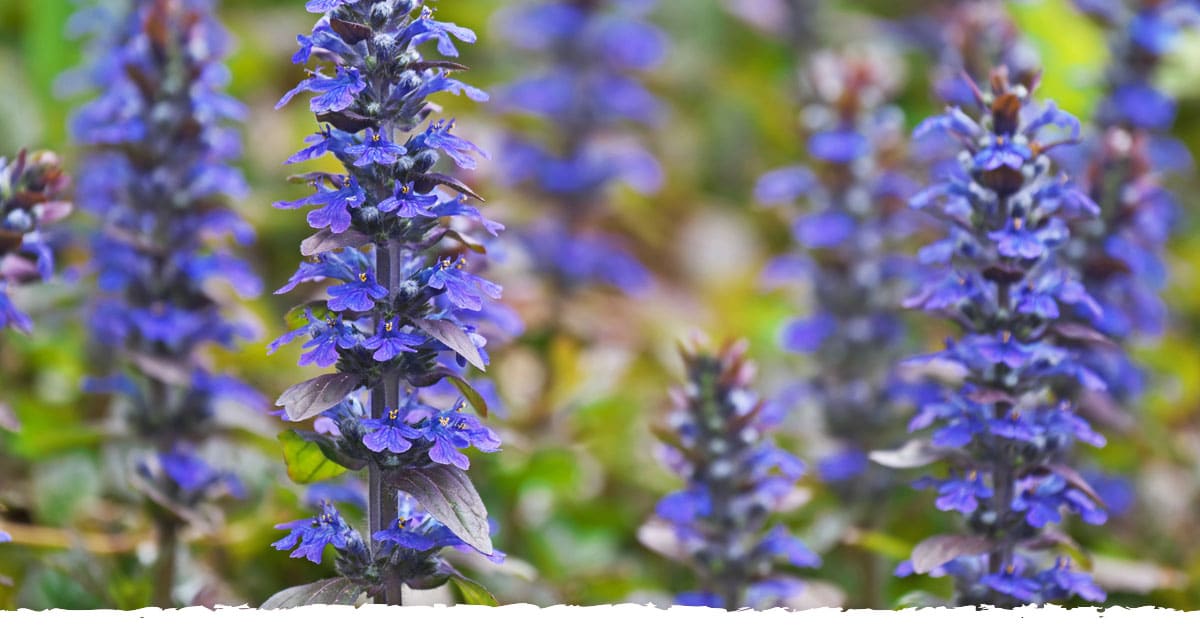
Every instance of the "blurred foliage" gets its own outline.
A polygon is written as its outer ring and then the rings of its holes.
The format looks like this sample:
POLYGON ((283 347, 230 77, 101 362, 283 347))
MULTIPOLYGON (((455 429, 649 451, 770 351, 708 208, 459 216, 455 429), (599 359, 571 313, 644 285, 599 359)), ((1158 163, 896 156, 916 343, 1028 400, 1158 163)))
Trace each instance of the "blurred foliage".
MULTIPOLYGON (((656 462, 648 424, 665 410, 665 391, 679 373, 673 345, 692 326, 716 337, 747 336, 766 390, 776 390, 807 371, 802 359, 778 351, 777 333, 804 298, 761 290, 757 278, 767 259, 787 249, 790 237, 777 216, 755 209, 750 193, 760 173, 804 156, 798 141, 794 49, 730 15, 719 0, 662 1, 655 18, 672 37, 672 55, 649 83, 667 102, 671 113, 645 140, 664 162, 668 186, 654 198, 615 195, 616 221, 659 277, 658 289, 639 301, 589 294, 564 305, 563 319, 594 328, 592 343, 530 335, 497 352, 491 369, 507 406, 505 419, 492 418, 506 445, 502 453, 474 458, 472 474, 499 527, 495 543, 512 557, 503 567, 473 562, 463 565, 502 602, 596 604, 630 600, 664 602, 689 583, 686 574, 638 543, 637 530, 674 481, 656 462), (529 421, 530 396, 549 373, 557 409, 546 423, 529 421)), ((110 450, 105 401, 82 394, 79 383, 102 355, 89 346, 81 317, 88 283, 82 250, 67 247, 68 277, 23 294, 39 328, 33 336, 0 335, 0 396, 21 418, 20 432, 0 431, 0 521, 16 540, 0 549, 0 607, 133 608, 149 603, 153 534, 123 478, 127 460, 110 450)), ((1193 180, 1171 180, 1185 207, 1170 259, 1172 283, 1167 295, 1176 319, 1168 336, 1135 351, 1154 376, 1135 431, 1116 435, 1092 460, 1099 467, 1134 480, 1137 505, 1102 528, 1079 529, 1114 605, 1150 603, 1186 609, 1200 609, 1200 553, 1193 538, 1200 500, 1200 249, 1193 180)), ((260 236, 246 254, 270 287, 284 284, 300 259, 297 247, 310 230, 297 214, 269 209, 271 201, 298 196, 282 163, 313 125, 304 106, 275 111, 272 105, 303 73, 289 64, 296 36, 312 25, 299 0, 225 0, 221 12, 235 39, 232 93, 250 105, 243 165, 254 193, 240 207, 260 236)), ((283 450, 290 445, 296 467, 304 442, 275 439, 283 425, 273 416, 232 413, 222 418, 234 441, 218 453, 246 482, 247 496, 229 507, 219 526, 190 531, 178 601, 257 605, 279 589, 330 577, 333 568, 290 559, 268 545, 281 535, 272 525, 307 515, 302 487, 289 479, 283 450)), ((814 577, 847 591, 852 605, 872 596, 881 608, 903 605, 921 591, 948 593, 948 581, 887 576, 915 542, 954 524, 925 494, 906 489, 889 502, 891 526, 855 529, 836 496, 808 478, 813 499, 793 515, 792 524, 826 559, 814 577), (877 593, 862 592, 864 555, 883 563, 877 593)), ((66 120, 81 96, 62 97, 55 79, 78 63, 78 47, 65 36, 70 0, 0 0, 0 154, 25 146, 57 149, 74 165, 80 155, 67 141, 66 120)), ((1100 34, 1061 0, 1012 3, 1015 18, 1047 60, 1043 94, 1082 116, 1093 107, 1106 54, 1100 34)), ((302 378, 296 344, 268 357, 264 346, 285 330, 284 316, 300 299, 267 295, 245 304, 263 332, 236 354, 215 354, 216 361, 271 397, 302 378)), ((487 88, 506 83, 526 69, 502 47, 489 18, 505 0, 441 0, 440 17, 476 29, 481 43, 464 52, 468 82, 487 88)), ((822 1, 822 43, 852 47, 875 36, 872 20, 917 14, 933 2, 822 1)), ((1162 80, 1183 99, 1177 131, 1196 154, 1200 145, 1200 44, 1189 40, 1162 80)), ((910 125, 938 107, 929 95, 928 74, 935 61, 917 52, 904 52, 909 87, 900 98, 910 125)), ((465 132, 499 160, 503 118, 463 99, 450 103, 465 132)), ((520 212, 523 201, 495 182, 493 166, 483 166, 470 183, 490 200, 485 210, 500 219, 520 212)), ((804 458, 818 425, 814 416, 796 415, 789 424, 788 441, 804 458)), ((511 286, 499 269, 507 297, 526 318, 537 314, 536 294, 511 286)), ((77 242, 90 223, 83 217, 68 222, 77 242)))

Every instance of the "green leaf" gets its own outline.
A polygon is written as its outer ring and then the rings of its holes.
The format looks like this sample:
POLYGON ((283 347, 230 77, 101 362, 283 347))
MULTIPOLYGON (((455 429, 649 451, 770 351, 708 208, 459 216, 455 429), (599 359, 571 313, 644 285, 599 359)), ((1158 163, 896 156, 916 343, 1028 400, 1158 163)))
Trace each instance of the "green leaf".
POLYGON ((367 602, 362 597, 365 591, 363 587, 347 579, 338 577, 319 581, 286 589, 275 594, 266 600, 259 608, 268 610, 293 608, 311 605, 348 605, 359 606, 367 602))
POLYGON ((481 584, 468 578, 461 576, 451 576, 450 581, 457 590, 462 603, 470 605, 495 606, 500 606, 495 597, 481 584))
POLYGON ((488 418, 488 407, 485 400, 479 392, 472 387, 468 381, 456 376, 446 376, 450 381, 463 395, 466 400, 480 417, 488 418))
POLYGON ((326 302, 322 300, 313 300, 292 308, 285 314, 284 319, 288 330, 296 330, 308 325, 309 321, 305 311, 311 311, 314 317, 318 319, 323 319, 329 312, 326 302))
POLYGON ((289 477, 294 481, 301 484, 307 484, 333 478, 347 471, 345 467, 328 458, 316 442, 307 440, 299 433, 289 430, 279 434, 278 438, 283 445, 283 454, 289 477))
POLYGON ((405 471, 394 476, 394 487, 411 495, 436 519, 463 541, 488 556, 493 553, 486 508, 467 474, 455 466, 437 465, 431 467, 405 471))

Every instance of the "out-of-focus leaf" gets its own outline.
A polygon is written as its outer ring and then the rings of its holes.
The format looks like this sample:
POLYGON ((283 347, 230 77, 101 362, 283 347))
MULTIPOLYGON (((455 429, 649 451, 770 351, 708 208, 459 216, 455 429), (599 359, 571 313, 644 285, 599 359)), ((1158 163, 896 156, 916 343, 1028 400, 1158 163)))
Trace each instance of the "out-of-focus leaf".
POLYGON ((448 348, 463 357, 472 365, 481 371, 485 371, 486 367, 481 354, 467 333, 454 322, 442 319, 413 319, 413 324, 417 327, 442 343, 448 348))
POLYGON ((841 587, 825 581, 815 580, 804 580, 800 592, 789 597, 785 602, 787 607, 797 610, 831 607, 841 607, 845 605, 847 594, 841 587))
POLYGON ((11 432, 19 432, 21 427, 20 423, 15 414, 7 404, 0 402, 0 429, 7 430, 11 432))
POLYGON ((919 590, 907 593, 895 601, 894 609, 919 608, 950 607, 949 600, 928 592, 919 590))
POLYGON ((642 545, 659 554, 676 561, 685 562, 688 558, 688 551, 679 540, 676 532, 670 523, 657 517, 655 517, 638 527, 637 538, 642 545))
POLYGON ((1093 559, 1092 576, 1097 584, 1108 591, 1124 591, 1141 594, 1145 594, 1160 589, 1173 589, 1182 587, 1187 584, 1188 579, 1185 573, 1151 562, 1130 560, 1114 557, 1095 555, 1093 559))
POLYGON ((22 607, 37 610, 54 609, 91 610, 105 608, 106 604, 103 599, 90 591, 68 572, 55 568, 40 569, 27 577, 19 592, 18 601, 22 607))
POLYGON ((498 606, 499 604, 495 597, 481 584, 463 576, 451 576, 450 581, 455 588, 462 602, 469 605, 498 606))
POLYGON ((959 557, 981 554, 987 552, 992 546, 992 542, 988 539, 983 537, 966 535, 937 535, 927 538, 915 546, 911 556, 914 572, 924 574, 959 557))
POLYGON ((846 543, 862 547, 871 552, 899 560, 907 559, 912 550, 912 545, 903 540, 880 531, 852 528, 847 532, 846 543))
POLYGON ((908 441, 901 447, 894 450, 879 450, 870 452, 868 456, 874 462, 889 468, 906 469, 921 467, 944 458, 946 452, 935 447, 928 441, 924 439, 913 439, 908 441))
POLYGON ((279 434, 278 438, 283 446, 283 454, 289 477, 296 482, 302 484, 307 484, 336 477, 348 470, 327 457, 318 444, 307 440, 294 431, 289 430, 279 434))
POLYGON ((51 459, 43 459, 34 473, 32 494, 39 521, 58 526, 69 526, 78 513, 94 503, 100 488, 100 476, 96 464, 86 453, 74 452, 51 459))
POLYGON ((1074 8, 1069 0, 1043 0, 1038 2, 1006 3, 1021 31, 1031 40, 1038 50, 1043 69, 1043 77, 1039 93, 1041 97, 1054 100, 1060 108, 1086 120, 1095 106, 1103 68, 1107 62, 1108 53, 1103 36, 1098 27, 1074 8))
POLYGON ((287 417, 291 421, 301 421, 311 418, 336 405, 360 384, 359 377, 349 373, 330 373, 294 385, 283 392, 276 402, 276 406, 284 407, 287 417))
POLYGON ((259 608, 269 610, 294 608, 312 605, 348 605, 359 606, 366 603, 364 588, 347 579, 339 577, 319 581, 286 589, 275 594, 266 600, 259 608))
POLYGON ((485 554, 491 554, 493 550, 486 508, 471 481, 463 471, 454 466, 436 465, 431 467, 397 473, 394 478, 394 487, 411 495, 435 518, 466 543, 485 554))

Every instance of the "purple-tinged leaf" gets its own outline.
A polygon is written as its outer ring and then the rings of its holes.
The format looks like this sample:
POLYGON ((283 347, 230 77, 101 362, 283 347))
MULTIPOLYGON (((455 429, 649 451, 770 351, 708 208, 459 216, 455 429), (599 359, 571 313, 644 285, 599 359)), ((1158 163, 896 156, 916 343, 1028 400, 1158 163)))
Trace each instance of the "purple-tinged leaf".
POLYGON ((296 384, 284 391, 275 404, 284 408, 288 420, 294 422, 309 419, 336 405, 362 383, 357 375, 346 373, 330 373, 296 384))
POLYGON ((302 240, 300 251, 305 256, 315 256, 322 253, 350 247, 356 248, 371 243, 370 237, 353 230, 347 230, 341 233, 333 233, 326 228, 302 240))
POLYGON ((0 401, 0 429, 6 430, 10 432, 19 432, 22 427, 14 411, 6 404, 0 401))
POLYGON ((1084 493, 1103 508, 1108 508, 1103 499, 1087 481, 1087 480, 1074 469, 1069 466, 1061 464, 1052 464, 1044 466, 1046 469, 1060 476, 1069 484, 1084 493))
POLYGON ((442 343, 448 348, 463 357, 472 365, 481 371, 485 371, 486 367, 481 354, 467 333, 460 328, 458 324, 449 320, 439 319, 414 319, 413 324, 417 327, 442 343))
POLYGON ((266 600, 259 608, 269 610, 294 608, 311 605, 348 605, 359 606, 369 601, 364 597, 365 588, 345 578, 337 577, 289 588, 276 593, 266 600))
POLYGON ((374 34, 371 28, 365 25, 357 23, 345 21, 334 17, 329 20, 330 27, 335 32, 348 44, 352 46, 360 42, 369 38, 374 34))
POLYGON ((132 351, 129 355, 130 360, 146 375, 169 385, 182 387, 190 385, 192 381, 192 373, 185 363, 147 354, 132 351))
POLYGON ((1108 337, 1091 327, 1082 324, 1069 322, 1060 322, 1055 324, 1052 329, 1055 333, 1066 339, 1085 343, 1096 344, 1107 347, 1116 347, 1116 344, 1108 337))
POLYGON ((926 539, 915 546, 912 552, 911 558, 914 573, 925 574, 959 557, 976 555, 988 552, 993 546, 993 542, 985 537, 962 535, 936 535, 926 539))
POLYGON ((494 550, 492 545, 486 508, 468 476, 459 468, 446 465, 435 465, 426 468, 410 470, 395 474, 391 486, 411 495, 434 517, 465 543, 485 554, 492 554, 494 550))
POLYGON ((464 183, 448 175, 440 173, 434 172, 424 174, 416 178, 415 182, 417 193, 427 193, 431 192, 433 188, 439 185, 444 186, 464 194, 480 201, 485 200, 464 183))

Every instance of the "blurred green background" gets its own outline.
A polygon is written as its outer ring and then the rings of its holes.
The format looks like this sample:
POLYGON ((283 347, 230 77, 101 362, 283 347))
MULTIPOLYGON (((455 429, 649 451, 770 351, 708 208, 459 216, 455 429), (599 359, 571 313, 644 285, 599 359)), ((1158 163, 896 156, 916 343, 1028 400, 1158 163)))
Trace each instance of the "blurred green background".
MULTIPOLYGON (((670 112, 663 124, 641 135, 665 166, 667 184, 654 198, 621 191, 613 197, 614 222, 660 279, 652 294, 636 301, 598 292, 573 298, 564 314, 588 339, 535 335, 498 350, 491 370, 508 409, 495 423, 506 445, 500 454, 474 457, 472 474, 499 527, 495 542, 513 558, 503 567, 467 564, 503 603, 574 604, 651 601, 663 604, 689 584, 687 572, 639 544, 637 530, 677 481, 656 462, 649 425, 664 413, 666 391, 680 371, 673 344, 693 327, 715 338, 747 336, 760 367, 760 388, 770 393, 812 368, 776 346, 784 320, 804 308, 803 295, 763 291, 757 278, 767 260, 790 246, 781 218, 756 208, 750 194, 759 174, 803 158, 794 99, 798 59, 788 44, 737 18, 719 0, 663 0, 652 17, 673 40, 668 62, 647 78, 670 112), (557 409, 550 423, 529 424, 528 411, 547 371, 557 409)), ((16 541, 0 547, 0 608, 136 608, 149 603, 153 536, 138 499, 121 488, 121 461, 107 448, 106 403, 80 393, 80 381, 105 355, 90 352, 80 316, 87 281, 68 277, 27 293, 39 332, 0 335, 0 395, 22 419, 20 432, 0 431, 0 523, 16 541)), ((1138 412, 1139 427, 1094 456, 1097 463, 1134 481, 1137 505, 1102 528, 1076 528, 1113 603, 1200 609, 1200 552, 1194 539, 1200 502, 1200 238, 1194 180, 1172 179, 1186 217, 1172 244, 1170 302, 1174 327, 1161 342, 1135 348, 1154 381, 1138 412)), ((220 15, 234 37, 231 93, 249 105, 243 166, 253 191, 240 207, 260 237, 244 254, 263 275, 267 294, 243 304, 262 329, 259 340, 214 360, 271 397, 310 374, 295 366, 298 345, 269 357, 264 346, 283 331, 282 317, 298 300, 269 294, 293 273, 308 226, 294 213, 271 210, 271 201, 297 196, 284 179, 297 171, 282 165, 314 124, 302 105, 275 111, 273 105, 303 74, 289 63, 297 33, 309 31, 313 20, 298 0, 225 0, 220 15)), ((192 557, 182 564, 179 601, 257 605, 278 589, 328 576, 333 571, 273 551, 274 524, 308 515, 300 488, 287 478, 276 435, 284 427, 274 416, 228 412, 220 453, 245 481, 250 496, 226 507, 222 525, 188 534, 192 557)), ((79 45, 64 34, 74 5, 67 0, 0 0, 0 154, 12 154, 21 147, 51 148, 78 163, 64 126, 79 97, 60 97, 55 78, 80 63, 79 45)), ((858 529, 833 495, 809 478, 811 501, 786 520, 826 559, 813 574, 812 601, 863 606, 862 555, 880 557, 889 571, 921 538, 955 527, 955 517, 935 510, 929 495, 901 487, 888 506, 891 523, 872 533, 858 529)), ((1013 3, 1012 15, 1046 60, 1043 94, 1083 118, 1093 105, 1106 55, 1103 38, 1063 0, 1013 3)), ((476 29, 481 43, 465 51, 466 81, 486 89, 507 83, 528 67, 528 56, 506 48, 489 19, 505 0, 440 0, 439 17, 476 29)), ((852 49, 879 38, 881 20, 917 15, 935 2, 823 1, 817 48, 852 49)), ((1182 100, 1177 132, 1196 153, 1200 148, 1200 40, 1189 37, 1162 76, 1164 86, 1182 100)), ((936 108, 928 84, 936 58, 898 47, 908 81, 900 98, 910 127, 936 108)), ((446 102, 467 135, 500 160, 499 140, 512 119, 463 99, 446 102)), ((469 182, 489 200, 484 210, 498 220, 530 211, 527 200, 494 181, 495 165, 485 165, 469 182)), ((795 414, 784 429, 788 445, 811 463, 822 434, 816 417, 795 414)), ((948 581, 886 578, 870 603, 895 607, 914 589, 948 592, 948 581)), ((528 320, 539 316, 538 293, 506 279, 508 301, 528 320)), ((66 265, 82 263, 81 252, 68 249, 66 265)), ((87 218, 67 222, 79 232, 87 218)))

